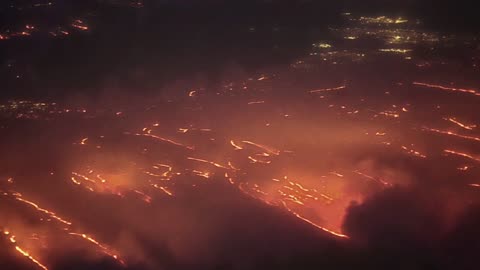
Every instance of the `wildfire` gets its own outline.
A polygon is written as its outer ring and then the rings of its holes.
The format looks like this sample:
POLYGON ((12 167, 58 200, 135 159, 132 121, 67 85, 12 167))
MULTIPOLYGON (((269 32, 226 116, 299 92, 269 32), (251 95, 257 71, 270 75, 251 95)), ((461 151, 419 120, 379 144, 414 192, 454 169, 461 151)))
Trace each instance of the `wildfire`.
MULTIPOLYGON (((222 80, 212 94, 202 84, 183 87, 181 91, 168 91, 160 98, 124 105, 123 98, 113 108, 100 106, 62 107, 53 103, 17 100, 0 104, 0 118, 51 120, 47 127, 60 123, 69 127, 67 149, 60 149, 67 162, 45 162, 48 167, 38 172, 39 177, 49 177, 49 188, 41 198, 63 191, 83 202, 57 207, 48 203, 42 206, 10 190, 17 184, 27 185, 22 172, 12 172, 16 181, 3 175, 0 181, 0 197, 25 211, 18 211, 23 220, 33 220, 43 225, 41 234, 14 235, 9 231, 3 232, 12 249, 19 242, 15 250, 43 269, 47 268, 30 254, 37 250, 23 241, 34 240, 46 250, 58 246, 48 243, 62 237, 102 256, 106 254, 124 265, 112 243, 98 240, 111 238, 100 233, 102 228, 87 228, 96 224, 76 220, 87 215, 76 213, 85 205, 95 208, 95 203, 103 203, 96 211, 119 211, 113 220, 118 220, 128 213, 128 219, 163 208, 161 203, 166 202, 168 211, 176 211, 187 202, 193 204, 200 196, 188 193, 198 191, 203 196, 213 196, 225 186, 253 200, 267 204, 306 225, 339 238, 349 239, 341 230, 339 224, 352 198, 361 198, 394 185, 388 175, 413 175, 421 168, 432 168, 439 153, 443 155, 442 163, 453 164, 449 169, 460 176, 469 177, 468 181, 460 181, 460 192, 480 187, 476 180, 480 158, 471 142, 480 142, 472 116, 474 112, 467 110, 448 111, 451 106, 440 106, 420 116, 432 106, 421 98, 415 100, 415 94, 428 92, 433 99, 446 93, 454 93, 451 98, 480 94, 478 90, 412 81, 407 84, 396 76, 385 76, 389 81, 368 82, 368 78, 359 77, 372 72, 351 72, 349 62, 359 67, 368 58, 368 67, 375 67, 377 56, 381 67, 390 59, 384 53, 399 54, 398 61, 411 60, 412 69, 432 67, 438 62, 419 59, 415 45, 423 40, 437 38, 436 34, 417 33, 407 27, 395 28, 408 20, 384 17, 356 19, 362 27, 349 27, 336 36, 338 41, 317 41, 311 48, 314 52, 295 62, 295 74, 290 69, 265 75, 259 73, 248 78, 222 80), (324 83, 308 88, 303 87, 318 81, 309 75, 324 71, 327 65, 337 65, 337 70, 348 72, 340 76, 320 76, 324 83), (306 77, 299 91, 290 91, 291 79, 298 80, 298 73, 306 77), (372 42, 368 48, 349 50, 367 40, 378 39, 384 43, 372 42), (351 91, 349 81, 360 82, 358 91, 351 91), (99 128, 104 120, 115 121, 107 128, 99 128), (418 92, 399 93, 406 85, 418 92), (428 128, 438 122, 447 129, 428 128), (83 231, 77 228, 76 222, 88 227, 83 231), (64 218, 51 210, 43 207, 51 207, 69 219, 64 218), (57 233, 50 239, 44 230, 57 233), (342 81, 337 79, 344 76, 353 76, 342 81), (388 24, 388 29, 381 29, 383 24, 388 24), (368 83, 370 89, 361 89, 368 83), (424 142, 425 138, 438 140, 424 142), (304 67, 308 72, 297 70, 304 67)), ((81 19, 47 30, 55 36, 88 34, 89 26, 81 19)), ((157 218, 138 226, 136 222, 123 224, 127 236, 157 232, 157 218)), ((0 39, 40 34, 41 29, 31 26, 23 28, 18 32, 6 32, 0 39)), ((4 63, 19 80, 28 74, 17 72, 16 60, 4 63)), ((119 249, 123 258, 138 257, 128 249, 119 249)), ((10 176, 10 168, 24 168, 8 161, 5 171, 10 176)), ((28 170, 36 168, 35 161, 27 160, 28 170)), ((63 145, 62 141, 52 140, 52 145, 63 145)), ((232 205, 222 203, 220 195, 218 205, 232 205)), ((442 177, 442 171, 433 175, 442 177)))
POLYGON ((442 130, 429 128, 425 127, 424 130, 441 134, 452 136, 464 139, 476 141, 480 142, 480 138, 479 137, 464 135, 449 131, 444 131, 442 130))
POLYGON ((422 158, 427 158, 427 156, 413 149, 410 149, 405 146, 401 146, 401 147, 407 154, 422 158))
POLYGON ((451 118, 444 118, 444 120, 446 120, 455 124, 463 128, 468 130, 472 130, 478 126, 474 125, 470 125, 462 123, 455 118, 449 117, 451 118))
POLYGON ((336 232, 321 226, 306 218, 297 213, 291 209, 283 202, 283 204, 287 210, 288 211, 301 220, 319 229, 332 235, 340 238, 344 238, 348 239, 349 237, 350 236, 337 232, 336 232))
POLYGON ((89 27, 86 25, 85 24, 82 20, 76 20, 70 25, 73 27, 80 30, 85 31, 89 30, 89 27))
POLYGON ((15 246, 15 249, 21 254, 26 257, 31 261, 37 265, 39 267, 45 270, 48 270, 48 268, 44 265, 41 263, 35 258, 26 251, 20 247, 19 246, 15 246))
POLYGON ((266 102, 264 101, 252 101, 247 103, 248 105, 259 104, 263 104, 266 102))
POLYGON ((203 172, 198 170, 194 170, 191 172, 196 175, 207 179, 211 177, 213 175, 209 172, 203 172))
POLYGON ((341 86, 329 88, 325 88, 319 89, 308 91, 310 93, 328 92, 332 91, 336 91, 341 90, 346 88, 346 86, 344 85, 341 86))
POLYGON ((161 190, 165 193, 170 196, 173 196, 173 193, 166 188, 167 187, 160 186, 156 184, 154 184, 153 187, 154 187, 161 190))
POLYGON ((243 148, 237 144, 232 140, 230 140, 230 144, 236 149, 234 150, 242 150, 243 148))
POLYGON ((72 223, 66 220, 65 220, 58 216, 53 212, 46 209, 40 207, 35 203, 27 200, 20 197, 22 195, 16 195, 15 198, 17 200, 25 203, 29 205, 34 207, 37 210, 48 215, 49 216, 67 225, 71 225, 72 223))
POLYGON ((386 112, 381 112, 378 114, 383 115, 387 117, 398 118, 401 116, 397 113, 398 112, 393 111, 384 111, 386 112))
POLYGON ((256 143, 249 141, 242 141, 242 143, 249 144, 257 147, 265 151, 270 154, 277 155, 281 154, 280 153, 280 151, 271 147, 270 147, 256 143))
POLYGON ((412 51, 413 50, 407 49, 391 48, 387 49, 379 49, 380 52, 387 52, 396 53, 405 54, 412 51))
POLYGON ((155 135, 147 133, 141 134, 138 133, 133 135, 139 136, 143 136, 153 138, 157 140, 165 142, 178 146, 191 150, 192 150, 196 149, 192 146, 185 145, 183 144, 170 139, 165 138, 155 135))
MULTIPOLYGON (((45 265, 40 262, 27 251, 23 248, 22 249, 19 245, 15 245, 15 250, 22 255, 27 258, 36 265, 40 268, 45 269, 43 270, 48 270, 48 269, 45 265)), ((3 233, 5 236, 9 236, 9 240, 12 244, 16 244, 17 243, 15 235, 14 235, 8 230, 4 230, 3 233)))
POLYGON ((225 166, 212 161, 207 161, 209 160, 195 158, 191 157, 187 157, 188 160, 191 160, 200 162, 210 164, 216 167, 229 170, 231 168, 229 168, 225 166))
POLYGON ((368 179, 373 181, 378 182, 385 186, 390 186, 391 184, 385 181, 380 178, 371 176, 371 175, 366 174, 357 170, 353 172, 368 179))
POLYGON ((269 164, 272 162, 268 160, 267 161, 259 159, 253 158, 252 156, 248 156, 248 159, 253 163, 269 164))
POLYGON ((99 248, 106 254, 113 258, 119 262, 123 265, 125 265, 124 261, 120 259, 118 255, 116 255, 116 253, 104 245, 103 245, 98 241, 90 236, 86 234, 74 233, 69 233, 69 235, 77 236, 82 238, 91 243, 92 243, 99 248))
POLYGON ((419 82, 413 82, 413 85, 426 87, 429 88, 437 89, 445 91, 458 92, 466 93, 475 95, 476 96, 480 96, 480 93, 473 89, 469 89, 459 88, 450 87, 439 85, 432 84, 419 82))
POLYGON ((159 177, 163 178, 163 180, 171 180, 172 176, 173 167, 169 165, 165 164, 156 164, 152 166, 152 168, 158 170, 161 168, 166 168, 167 170, 160 174, 149 172, 151 171, 142 171, 146 174, 150 176, 159 177))
MULTIPOLYGON (((451 154, 467 158, 471 160, 473 160, 477 162, 480 162, 480 158, 474 157, 474 156, 469 154, 456 151, 452 150, 449 150, 447 149, 443 151, 448 154, 451 154)), ((468 169, 468 166, 464 166, 467 168, 464 170, 468 169)))

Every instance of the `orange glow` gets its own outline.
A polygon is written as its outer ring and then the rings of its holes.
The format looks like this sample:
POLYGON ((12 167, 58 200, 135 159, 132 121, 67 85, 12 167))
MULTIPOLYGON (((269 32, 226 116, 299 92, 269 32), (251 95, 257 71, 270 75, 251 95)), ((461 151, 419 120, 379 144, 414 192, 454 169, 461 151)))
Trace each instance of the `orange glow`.
POLYGON ((191 160, 200 162, 210 164, 216 167, 229 170, 231 168, 226 167, 226 166, 216 163, 215 162, 202 159, 195 158, 191 157, 187 157, 188 160, 191 160))
MULTIPOLYGON (((7 47, 51 38, 54 46, 69 45, 61 54, 79 52, 68 57, 82 66, 39 79, 37 69, 47 63, 57 70, 70 62, 42 57, 14 55, 24 50, 9 50, 12 54, 2 65, 7 84, 13 97, 0 102, 0 115, 5 147, 0 185, 0 229, 7 225, 12 231, 0 231, 1 241, 8 249, 6 254, 32 267, 46 269, 37 259, 50 268, 65 261, 58 257, 79 254, 75 262, 116 264, 112 258, 124 265, 123 259, 135 267, 162 269, 198 265, 207 267, 222 255, 233 257, 232 262, 247 256, 252 264, 262 257, 263 247, 238 255, 237 247, 224 249, 224 245, 242 239, 263 241, 284 233, 331 242, 334 253, 356 255, 357 249, 374 247, 375 243, 344 239, 360 237, 365 223, 377 229, 393 210, 411 205, 396 203, 410 197, 421 212, 430 211, 430 203, 440 201, 445 208, 437 208, 442 236, 430 239, 452 239, 443 228, 462 228, 454 223, 465 206, 480 202, 480 143, 479 123, 475 118, 480 87, 475 85, 474 71, 479 69, 480 57, 474 47, 478 39, 430 32, 415 19, 398 28, 395 18, 342 17, 343 23, 329 27, 330 33, 299 47, 309 51, 290 54, 284 43, 291 30, 281 25, 258 25, 235 27, 229 36, 275 39, 258 50, 246 50, 245 61, 235 61, 238 49, 226 48, 221 53, 225 60, 195 55, 207 51, 203 40, 178 40, 192 50, 183 58, 156 53, 155 47, 175 48, 175 43, 163 46, 160 38, 176 30, 165 25, 154 39, 142 36, 155 34, 150 26, 132 36, 126 32, 143 28, 134 21, 141 13, 128 7, 132 0, 116 0, 97 11, 77 13, 52 24, 26 25, 27 21, 2 29, 1 43, 7 47), (110 4, 128 17, 121 29, 107 28, 110 4), (113 47, 112 53, 133 52, 123 60, 107 55, 94 61, 82 61, 82 57, 93 52, 106 52, 113 47), (286 58, 271 65, 259 65, 255 59, 265 50, 269 51, 260 60, 271 60, 271 54, 285 54, 286 58), (129 49, 136 39, 147 42, 153 40, 146 50, 129 49), (458 80, 458 83, 430 84, 432 78, 458 80), (77 51, 84 45, 98 45, 97 37, 102 47, 77 51), (113 44, 99 35, 110 30, 113 44), (19 98, 28 93, 35 94, 35 100, 19 98), (189 57, 198 63, 185 69, 189 57), (126 67, 115 67, 102 61, 120 63, 126 67), (173 68, 157 78, 167 64, 173 68), (90 72, 88 65, 93 63, 100 65, 90 72), (127 42, 115 47, 122 36, 127 42), (448 74, 449 71, 466 71, 461 74, 448 74), (265 225, 275 232, 265 234, 265 225), (466 44, 468 50, 454 52, 466 44), (236 229, 245 220, 244 230, 236 229)), ((268 259, 276 260, 275 255, 298 255, 287 247, 269 251, 268 259)), ((303 247, 308 252, 319 245, 314 243, 303 247)), ((417 212, 397 212, 406 217, 417 212)), ((417 228, 416 222, 404 225, 417 228)), ((157 20, 141 20, 152 24, 157 20)))
POLYGON ((162 190, 165 193, 170 196, 174 196, 172 195, 174 194, 165 187, 160 186, 156 184, 153 185, 153 186, 158 189, 162 190))
POLYGON ((422 158, 427 158, 427 156, 413 149, 410 149, 405 146, 401 146, 401 147, 407 154, 422 158))
POLYGON ((473 136, 463 135, 453 132, 449 131, 445 131, 436 129, 428 128, 425 127, 424 130, 441 134, 453 136, 460 138, 469 140, 478 141, 480 142, 480 138, 478 137, 473 136))
POLYGON ((308 92, 310 93, 316 93, 323 92, 336 91, 341 90, 346 88, 346 86, 344 85, 340 86, 331 88, 327 88, 312 90, 308 92))
POLYGON ((236 149, 234 150, 242 150, 243 148, 238 145, 232 140, 230 140, 230 144, 236 149))
POLYGON ((387 117, 399 118, 401 116, 397 113, 392 111, 384 111, 386 112, 381 112, 378 114, 383 115, 387 117))
POLYGON ((55 214, 54 212, 47 210, 38 206, 37 204, 22 198, 19 196, 15 196, 16 200, 20 201, 32 206, 37 210, 44 213, 57 220, 67 225, 71 225, 72 223, 63 219, 55 214))
POLYGON ((437 89, 445 91, 456 92, 460 92, 465 93, 472 94, 476 96, 480 96, 480 93, 473 89, 467 89, 450 87, 439 85, 432 84, 419 82, 413 82, 413 85, 422 86, 424 87, 437 89))
MULTIPOLYGON (((474 161, 479 162, 480 162, 480 158, 475 157, 469 154, 456 151, 452 150, 449 150, 447 149, 443 151, 446 153, 451 154, 467 158, 474 161)), ((468 169, 468 166, 466 166, 463 168, 467 167, 464 170, 468 169)))
POLYGON ((450 118, 452 117, 448 118, 444 118, 444 119, 453 123, 463 128, 468 130, 472 130, 478 126, 474 125, 469 125, 462 123, 454 118, 450 118))
POLYGON ((251 156, 248 156, 248 158, 252 163, 256 163, 269 164, 271 163, 271 161, 267 161, 256 159, 251 156))
POLYGON ((259 104, 263 104, 266 102, 264 101, 252 101, 247 103, 248 105, 259 104))
POLYGON ((85 31, 89 30, 89 27, 86 25, 85 24, 82 20, 76 20, 70 25, 73 27, 80 30, 85 31))
POLYGON ((194 150, 194 147, 192 146, 185 145, 181 143, 174 141, 170 139, 165 138, 151 134, 145 133, 147 134, 138 134, 137 132, 136 136, 143 136, 153 138, 157 140, 169 143, 174 145, 183 147, 190 150, 194 150))
POLYGON ((90 236, 86 234, 74 233, 69 233, 69 235, 77 236, 81 237, 91 243, 98 247, 106 254, 113 258, 119 262, 123 265, 125 265, 125 264, 114 251, 111 250, 107 247, 101 244, 101 243, 90 236))
POLYGON ((203 172, 198 170, 194 170, 191 172, 196 175, 207 179, 211 177, 212 174, 209 172, 203 172))
POLYGON ((359 174, 357 175, 363 176, 363 177, 373 181, 381 183, 383 185, 387 186, 391 185, 391 184, 385 181, 380 178, 371 176, 359 171, 354 171, 354 173, 359 174))
POLYGON ((287 210, 291 213, 296 217, 305 222, 319 229, 332 235, 337 237, 349 239, 349 236, 338 232, 336 232, 321 226, 302 216, 291 209, 283 202, 283 204, 287 210))
POLYGON ((16 246, 15 249, 21 254, 26 257, 31 261, 37 265, 39 267, 45 270, 48 270, 48 268, 33 257, 29 253, 18 246, 16 246))
POLYGON ((269 154, 278 155, 280 154, 280 151, 268 146, 263 145, 249 141, 242 141, 242 143, 249 144, 257 147, 269 153, 269 154))

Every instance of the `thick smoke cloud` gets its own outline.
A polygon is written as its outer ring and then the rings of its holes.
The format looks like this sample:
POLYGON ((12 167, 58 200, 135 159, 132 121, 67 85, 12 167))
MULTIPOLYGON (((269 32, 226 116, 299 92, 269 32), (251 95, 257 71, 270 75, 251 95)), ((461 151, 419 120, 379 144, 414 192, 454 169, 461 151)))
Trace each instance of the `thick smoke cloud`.
POLYGON ((401 188, 396 187, 370 197, 362 204, 352 204, 349 209, 344 224, 344 229, 351 237, 351 247, 354 253, 358 255, 359 262, 370 269, 475 269, 476 265, 475 256, 480 251, 478 229, 480 218, 480 205, 471 205, 455 214, 448 212, 449 205, 452 201, 447 200, 443 201, 440 195, 425 190, 401 188))

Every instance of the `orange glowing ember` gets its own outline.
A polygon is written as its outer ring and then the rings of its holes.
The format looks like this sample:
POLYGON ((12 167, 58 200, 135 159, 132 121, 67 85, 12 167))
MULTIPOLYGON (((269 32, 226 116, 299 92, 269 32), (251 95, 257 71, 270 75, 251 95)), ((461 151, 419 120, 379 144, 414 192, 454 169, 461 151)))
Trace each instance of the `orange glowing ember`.
POLYGON ((440 85, 426 83, 418 82, 413 82, 413 85, 426 87, 429 88, 437 89, 445 91, 456 92, 460 92, 465 93, 472 94, 476 96, 480 96, 480 92, 479 94, 476 90, 472 89, 457 88, 444 86, 440 85))
POLYGON ((26 257, 31 261, 37 265, 39 267, 45 270, 48 270, 48 268, 44 265, 41 263, 35 258, 26 251, 21 248, 22 247, 16 246, 15 249, 21 254, 26 257))

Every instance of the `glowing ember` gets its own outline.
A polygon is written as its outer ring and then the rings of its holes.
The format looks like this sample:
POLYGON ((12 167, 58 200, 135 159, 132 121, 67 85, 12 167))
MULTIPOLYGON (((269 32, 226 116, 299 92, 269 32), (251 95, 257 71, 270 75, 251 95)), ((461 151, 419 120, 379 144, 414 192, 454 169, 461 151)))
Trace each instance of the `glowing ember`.
POLYGON ((459 134, 451 131, 445 131, 437 129, 427 128, 425 126, 424 130, 441 134, 452 136, 464 139, 475 141, 480 141, 480 138, 478 137, 466 135, 459 134))
POLYGON ((15 249, 21 254, 26 257, 31 261, 37 265, 39 267, 45 270, 48 270, 48 268, 33 257, 26 251, 21 248, 22 247, 16 246, 15 249))
POLYGON ((444 118, 444 119, 457 125, 463 128, 468 130, 472 130, 478 126, 474 125, 470 125, 462 123, 454 118, 444 118))
MULTIPOLYGON (((444 150, 444 152, 450 154, 459 156, 467 158, 474 161, 480 162, 480 158, 475 157, 469 154, 447 149, 448 150, 444 150)), ((469 168, 466 166, 464 170, 466 170, 469 168)))
POLYGON ((413 85, 425 87, 434 89, 443 90, 441 91, 459 92, 466 93, 475 95, 476 96, 480 96, 480 92, 479 94, 476 90, 472 89, 457 88, 444 86, 440 85, 426 83, 418 82, 413 82, 413 85))
POLYGON ((327 88, 312 90, 308 92, 310 93, 314 93, 325 92, 336 91, 341 90, 346 88, 346 86, 344 85, 340 86, 331 88, 327 88))
POLYGON ((32 206, 33 207, 37 210, 44 213, 57 220, 67 225, 71 225, 72 223, 63 219, 55 214, 55 213, 40 207, 37 204, 27 200, 20 197, 21 195, 19 194, 15 196, 16 200, 20 201, 32 206))

